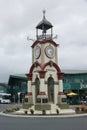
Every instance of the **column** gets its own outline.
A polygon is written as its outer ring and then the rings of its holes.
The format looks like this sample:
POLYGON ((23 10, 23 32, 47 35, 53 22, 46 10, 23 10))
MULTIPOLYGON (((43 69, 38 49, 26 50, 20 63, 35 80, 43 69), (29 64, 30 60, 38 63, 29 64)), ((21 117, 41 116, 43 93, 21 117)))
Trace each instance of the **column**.
POLYGON ((27 74, 28 80, 28 95, 32 95, 32 88, 31 84, 32 78, 32 74, 27 74))
POLYGON ((58 73, 57 76, 58 74, 59 86, 58 91, 58 95, 63 95, 63 80, 62 82, 63 77, 63 73, 58 73))
POLYGON ((32 74, 30 73, 31 74, 27 74, 28 80, 28 95, 27 93, 28 102, 29 104, 33 104, 33 99, 32 86, 31 84, 32 80, 32 74))
POLYGON ((28 94, 29 96, 32 95, 32 90, 31 81, 28 81, 28 94))
POLYGON ((40 97, 41 101, 40 103, 44 103, 45 100, 46 102, 47 98, 45 86, 44 79, 46 71, 39 71, 40 79, 40 91, 38 97, 39 99, 40 97))
POLYGON ((66 104, 66 97, 63 92, 63 80, 62 82, 63 77, 63 73, 58 73, 59 86, 58 95, 58 104, 63 104, 61 105, 66 104))
POLYGON ((59 89, 58 93, 59 95, 63 95, 63 81, 61 80, 59 80, 59 89))
POLYGON ((44 79, 46 71, 39 71, 40 79, 40 91, 39 95, 45 95, 46 94, 45 90, 44 86, 45 87, 44 79))
POLYGON ((40 93, 38 94, 43 95, 47 94, 46 93, 45 90, 44 86, 45 88, 44 79, 42 77, 40 80, 40 93))

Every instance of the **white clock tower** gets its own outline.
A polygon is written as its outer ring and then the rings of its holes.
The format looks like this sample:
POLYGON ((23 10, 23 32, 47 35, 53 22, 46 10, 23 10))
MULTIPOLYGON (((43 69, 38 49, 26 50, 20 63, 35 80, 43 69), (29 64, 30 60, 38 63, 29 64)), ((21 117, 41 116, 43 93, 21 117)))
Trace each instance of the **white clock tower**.
MULTIPOLYGON (((43 18, 41 22, 36 26, 36 41, 33 43, 32 48, 32 64, 28 74, 27 73, 28 81, 28 93, 27 98, 28 96, 28 101, 26 101, 30 104, 33 104, 37 106, 37 103, 40 107, 40 104, 43 104, 44 107, 44 104, 48 106, 48 104, 63 104, 65 100, 65 96, 63 92, 63 84, 62 80, 63 78, 63 74, 60 69, 58 65, 58 60, 57 47, 60 45, 53 41, 53 27, 51 23, 45 18, 45 11, 43 11, 43 18)), ((37 107, 36 107, 37 109, 39 108, 37 107)))

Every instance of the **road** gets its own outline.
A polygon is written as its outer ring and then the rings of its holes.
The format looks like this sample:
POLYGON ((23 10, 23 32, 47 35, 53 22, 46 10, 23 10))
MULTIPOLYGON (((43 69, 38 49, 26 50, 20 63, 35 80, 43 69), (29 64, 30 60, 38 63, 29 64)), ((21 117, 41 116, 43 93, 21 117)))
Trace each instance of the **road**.
POLYGON ((86 130, 87 128, 87 118, 86 116, 82 117, 72 117, 62 118, 64 117, 60 118, 56 118, 52 117, 53 118, 45 117, 44 118, 38 117, 40 118, 35 117, 29 118, 31 117, 12 117, 2 116, 1 114, 0 119, 0 130, 79 130, 77 129, 82 130, 86 130))

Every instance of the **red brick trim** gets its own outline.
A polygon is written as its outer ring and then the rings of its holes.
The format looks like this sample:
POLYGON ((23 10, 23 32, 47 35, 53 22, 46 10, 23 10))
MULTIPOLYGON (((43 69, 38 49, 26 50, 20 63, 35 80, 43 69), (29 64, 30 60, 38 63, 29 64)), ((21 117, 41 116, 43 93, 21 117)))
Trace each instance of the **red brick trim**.
POLYGON ((45 39, 41 41, 37 40, 35 41, 31 47, 34 48, 38 43, 41 44, 45 44, 50 43, 55 46, 56 46, 56 47, 60 45, 58 44, 52 40, 45 40, 45 39))
POLYGON ((57 73, 61 73, 61 71, 58 65, 55 63, 51 61, 48 62, 43 65, 43 70, 44 70, 46 66, 51 65, 55 67, 57 71, 57 73))
POLYGON ((64 95, 64 94, 61 90, 60 92, 59 90, 58 95, 64 95))
POLYGON ((40 63, 39 62, 35 62, 31 67, 29 73, 32 73, 34 68, 38 66, 42 69, 42 67, 40 63))
POLYGON ((43 72, 44 70, 46 67, 46 66, 51 65, 49 66, 54 66, 57 71, 58 75, 64 74, 62 73, 61 72, 61 71, 58 65, 55 63, 51 61, 48 62, 44 64, 38 63, 40 62, 35 62, 31 67, 29 73, 30 74, 32 74, 33 70, 36 66, 39 66, 40 67, 43 72))
POLYGON ((28 96, 32 96, 32 92, 28 92, 27 94, 28 96))
POLYGON ((63 78, 64 73, 57 73, 58 79, 60 80, 64 79, 63 78))
POLYGON ((30 73, 28 74, 26 74, 29 81, 32 81, 32 75, 34 74, 30 73))
POLYGON ((58 65, 55 63, 51 61, 48 62, 44 64, 40 64, 39 62, 36 62, 32 65, 30 69, 29 74, 26 74, 28 78, 28 80, 32 81, 30 80, 32 80, 32 75, 33 69, 37 66, 39 66, 41 69, 41 71, 38 71, 40 75, 40 78, 44 78, 45 74, 46 71, 44 71, 46 67, 46 66, 51 65, 49 66, 54 66, 57 72, 58 78, 60 80, 64 79, 63 78, 64 73, 62 73, 58 65))
POLYGON ((45 91, 42 91, 38 94, 41 95, 46 95, 45 91))
POLYGON ((40 78, 44 78, 45 76, 46 71, 38 71, 38 72, 40 76, 40 78))

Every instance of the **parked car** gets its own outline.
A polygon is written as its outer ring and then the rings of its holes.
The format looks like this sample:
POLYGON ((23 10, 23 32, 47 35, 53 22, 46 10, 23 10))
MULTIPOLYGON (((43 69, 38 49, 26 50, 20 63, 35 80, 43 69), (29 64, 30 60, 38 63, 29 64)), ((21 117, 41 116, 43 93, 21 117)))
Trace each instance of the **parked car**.
POLYGON ((11 95, 12 94, 4 93, 0 93, 0 103, 11 103, 10 99, 11 95))

